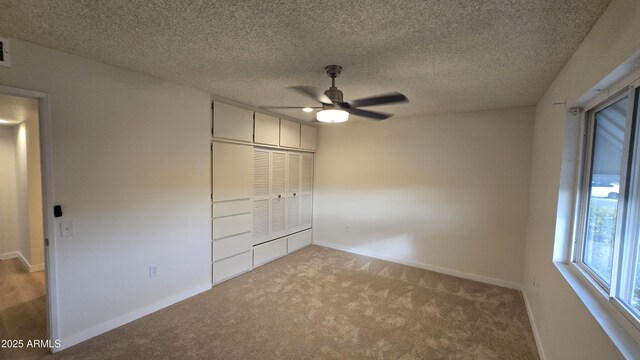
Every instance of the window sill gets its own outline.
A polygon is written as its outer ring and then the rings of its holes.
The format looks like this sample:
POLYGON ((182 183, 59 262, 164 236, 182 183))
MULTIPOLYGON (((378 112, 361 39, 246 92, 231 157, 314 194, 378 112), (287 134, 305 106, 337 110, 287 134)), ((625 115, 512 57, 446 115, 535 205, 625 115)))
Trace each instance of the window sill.
POLYGON ((590 312, 619 350, 626 358, 635 359, 640 359, 640 331, 611 303, 604 297, 580 274, 578 269, 574 269, 574 265, 558 262, 554 262, 557 268, 590 312))

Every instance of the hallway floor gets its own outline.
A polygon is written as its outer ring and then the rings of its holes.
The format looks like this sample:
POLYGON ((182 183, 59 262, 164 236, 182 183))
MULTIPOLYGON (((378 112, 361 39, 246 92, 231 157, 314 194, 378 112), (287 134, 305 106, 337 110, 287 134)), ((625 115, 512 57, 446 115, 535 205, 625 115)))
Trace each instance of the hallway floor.
POLYGON ((10 349, 0 348, 0 359, 22 359, 37 358, 48 353, 48 349, 26 348, 26 341, 31 340, 46 340, 46 309, 45 286, 45 271, 29 273, 17 258, 0 261, 0 340, 23 340, 25 345, 22 349, 10 349))

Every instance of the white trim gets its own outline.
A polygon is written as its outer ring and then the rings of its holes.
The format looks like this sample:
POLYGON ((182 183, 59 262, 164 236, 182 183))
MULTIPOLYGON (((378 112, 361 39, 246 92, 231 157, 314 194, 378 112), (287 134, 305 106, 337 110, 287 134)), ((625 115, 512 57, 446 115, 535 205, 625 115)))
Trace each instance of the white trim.
POLYGON ((15 258, 21 257, 21 254, 17 251, 12 251, 14 252, 3 253, 5 254, 0 254, 0 260, 7 260, 15 258))
POLYGON ((33 265, 31 265, 21 253, 22 252, 16 251, 12 251, 14 252, 3 253, 5 254, 0 254, 0 260, 7 260, 15 258, 18 258, 19 260, 26 269, 30 272, 42 271, 46 268, 45 267, 44 263, 33 265))
POLYGON ((30 266, 29 271, 32 272, 44 271, 45 269, 45 264, 43 263, 39 263, 41 264, 32 265, 30 266))
POLYGON ((30 271, 31 266, 29 262, 26 259, 21 253, 22 252, 18 252, 18 258, 27 271, 30 271))
POLYGON ((50 95, 42 92, 0 85, 0 93, 8 95, 26 97, 38 99, 39 105, 41 173, 42 198, 43 204, 44 237, 49 239, 49 246, 43 245, 45 252, 45 276, 47 307, 47 331, 48 339, 55 340, 59 338, 57 274, 56 276, 56 241, 57 235, 52 209, 54 201, 53 168, 53 155, 52 122, 50 110, 50 95))
MULTIPOLYGON (((253 270, 253 267, 243 271, 229 276, 225 278, 219 280, 210 284, 211 287, 213 287, 233 278, 234 278, 249 272, 253 270)), ((231 257, 243 254, 249 251, 245 251, 245 252, 235 255, 231 256, 231 257)), ((213 272, 212 270, 212 274, 213 276, 213 272)), ((223 260, 225 259, 220 259, 223 260)))
POLYGON ((521 284, 499 279, 484 276, 460 271, 410 260, 384 255, 377 253, 335 244, 324 242, 314 240, 312 243, 321 246, 331 248, 356 254, 393 262, 405 265, 419 268, 444 274, 475 281, 498 286, 517 290, 521 290, 521 284))
POLYGON ((556 262, 554 264, 573 290, 618 349, 627 359, 640 359, 640 342, 632 336, 638 333, 633 324, 620 312, 612 311, 612 303, 595 295, 596 289, 586 284, 587 279, 572 270, 572 265, 556 262))
POLYGON ((198 286, 143 307, 128 313, 122 315, 80 332, 61 339, 61 346, 57 348, 51 348, 52 352, 57 352, 78 344, 89 339, 121 326, 145 316, 196 295, 211 289, 211 283, 207 282, 198 286))
POLYGON ((620 293, 618 282, 620 274, 620 257, 622 253, 620 246, 624 246, 626 234, 622 227, 622 223, 628 216, 626 207, 627 195, 630 188, 626 182, 630 157, 629 148, 633 128, 631 124, 635 115, 634 110, 635 93, 640 79, 640 68, 637 67, 640 51, 608 75, 577 101, 575 105, 584 107, 583 114, 588 114, 589 118, 583 117, 579 135, 581 139, 575 170, 576 181, 573 189, 577 200, 573 203, 572 232, 569 236, 555 239, 556 243, 561 242, 572 247, 570 257, 563 256, 554 263, 571 288, 622 354, 628 358, 640 358, 640 323, 631 311, 620 304, 616 298, 620 293), (620 187, 621 191, 617 210, 618 214, 616 226, 616 247, 614 255, 611 283, 609 287, 583 263, 580 247, 584 244, 584 229, 586 225, 586 207, 589 194, 586 190, 590 185, 593 132, 593 117, 596 112, 623 98, 628 95, 629 105, 625 126, 625 137, 623 155, 624 159, 621 171, 620 187))
POLYGON ((44 263, 33 265, 19 252, 16 253, 18 253, 18 257, 20 261, 26 269, 30 272, 34 272, 41 271, 45 270, 45 266, 44 263))
POLYGON ((526 290, 523 287, 522 292, 523 296, 528 317, 531 325, 534 338, 538 352, 538 354, 541 360, 546 360, 547 358, 543 348, 542 343, 541 337, 536 323, 534 315, 529 302, 526 290))

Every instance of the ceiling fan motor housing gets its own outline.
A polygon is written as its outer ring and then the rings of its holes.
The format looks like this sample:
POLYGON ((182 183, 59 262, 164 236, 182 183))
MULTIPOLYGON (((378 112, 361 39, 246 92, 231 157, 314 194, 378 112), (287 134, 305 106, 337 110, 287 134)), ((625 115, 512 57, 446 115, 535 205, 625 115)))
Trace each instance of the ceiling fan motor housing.
POLYGON ((332 79, 332 84, 330 88, 323 93, 335 104, 343 102, 343 95, 342 91, 338 90, 335 84, 335 78, 340 76, 342 71, 342 67, 338 65, 330 65, 325 67, 326 75, 332 79))
POLYGON ((343 102, 343 92, 332 86, 332 87, 324 92, 324 93, 334 104, 343 102))

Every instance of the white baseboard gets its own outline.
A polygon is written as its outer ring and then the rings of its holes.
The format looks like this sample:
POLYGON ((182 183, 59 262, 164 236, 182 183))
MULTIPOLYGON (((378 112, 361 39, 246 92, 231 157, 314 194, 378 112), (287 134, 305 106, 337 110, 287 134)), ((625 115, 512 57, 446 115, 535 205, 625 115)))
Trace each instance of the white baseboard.
POLYGON ((26 269, 30 272, 42 271, 46 268, 45 267, 44 263, 33 265, 29 263, 23 255, 19 252, 16 253, 18 253, 18 257, 20 261, 26 269))
POLYGON ((21 253, 22 252, 17 251, 13 251, 8 253, 0 254, 0 260, 7 260, 15 258, 18 258, 19 260, 26 269, 30 272, 42 271, 46 268, 45 267, 44 263, 33 265, 31 265, 21 253))
POLYGON ((19 251, 18 253, 18 258, 22 264, 25 268, 26 270, 30 271, 31 266, 29 262, 26 259, 19 251))
POLYGON ((61 346, 57 348, 51 348, 52 352, 58 352, 123 325, 133 321, 181 301, 198 294, 211 289, 211 283, 205 283, 193 288, 170 297, 161 300, 105 322, 93 327, 72 335, 61 338, 61 346))
POLYGON ((524 298, 525 305, 532 329, 535 341, 539 356, 541 360, 546 360, 547 358, 543 348, 542 343, 538 329, 528 298, 526 291, 522 289, 523 298, 524 298))
POLYGON ((45 269, 45 265, 44 263, 40 263, 42 264, 31 265, 29 269, 30 272, 44 271, 45 269))
POLYGON ((5 254, 0 254, 0 260, 7 260, 21 257, 21 254, 17 251, 12 251, 14 252, 3 253, 5 254))
POLYGON ((330 243, 322 242, 313 240, 313 244, 321 246, 331 248, 361 255, 388 261, 419 268, 444 274, 493 285, 519 290, 521 290, 521 284, 475 274, 460 271, 442 267, 427 264, 411 260, 393 257, 363 250, 330 243))

